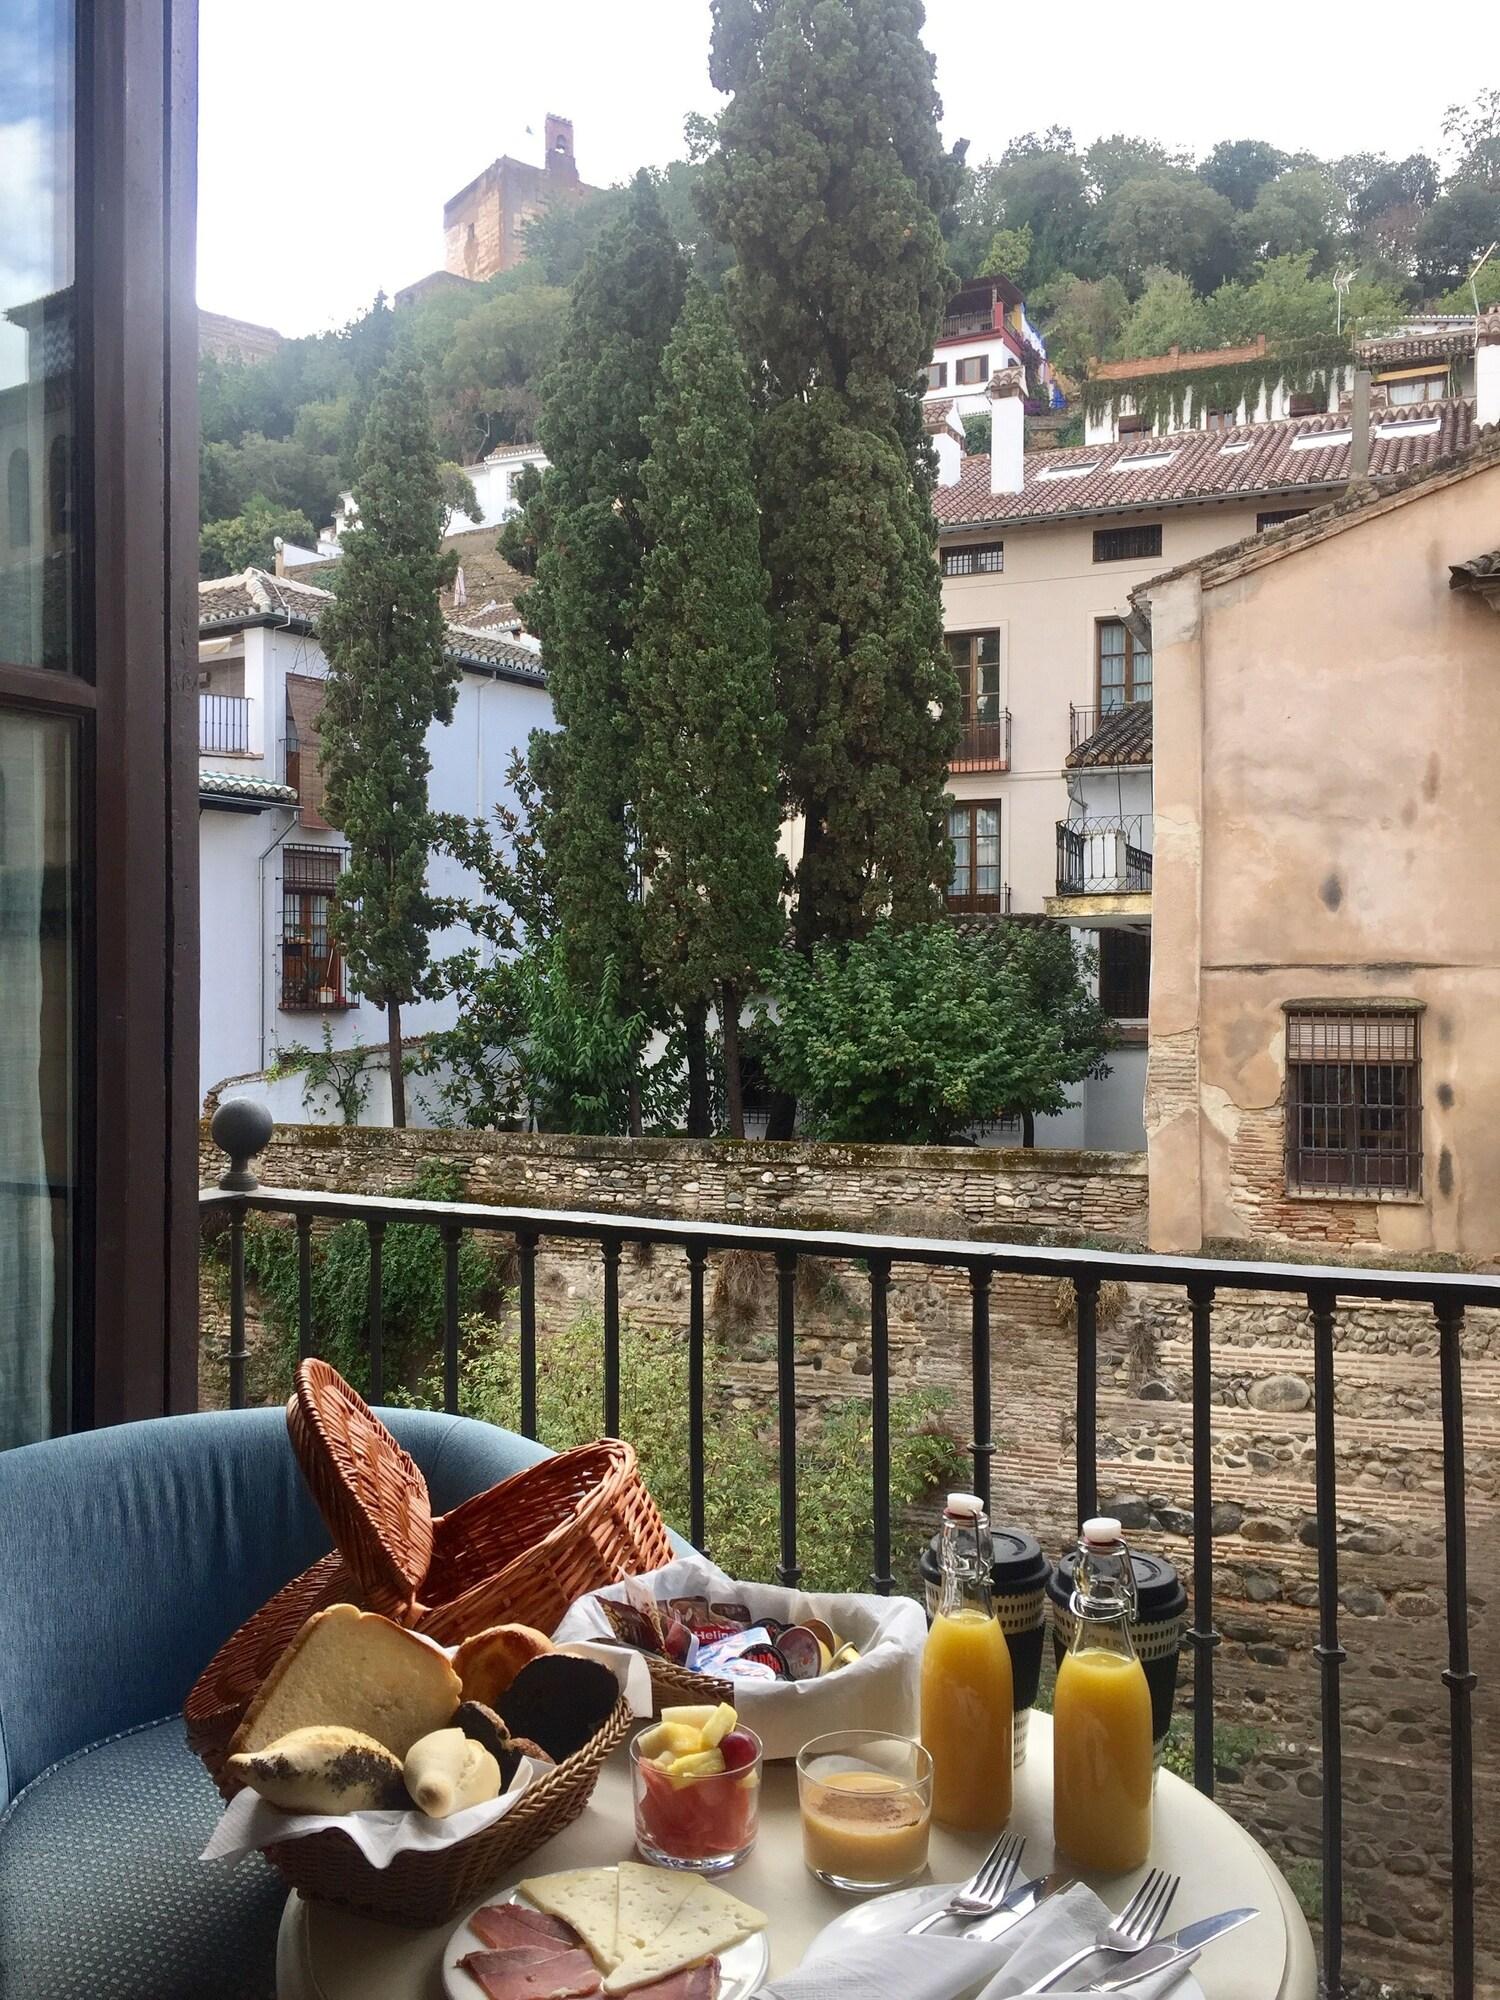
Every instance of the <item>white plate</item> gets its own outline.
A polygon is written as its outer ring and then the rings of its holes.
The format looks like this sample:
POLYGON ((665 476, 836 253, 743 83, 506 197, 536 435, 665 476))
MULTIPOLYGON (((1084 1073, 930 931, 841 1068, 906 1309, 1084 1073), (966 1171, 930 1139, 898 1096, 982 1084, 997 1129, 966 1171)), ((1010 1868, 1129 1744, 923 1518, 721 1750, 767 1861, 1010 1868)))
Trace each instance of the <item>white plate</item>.
MULTIPOLYGON (((720 1955, 720 1980, 718 2000, 747 2000, 761 1987, 769 1969, 769 1946, 765 1931, 758 1932, 720 1955)), ((472 1951, 488 1949, 481 1938, 471 1929, 467 1920, 459 1925, 445 1946, 442 1967, 445 2000, 485 2000, 484 1990, 470 1974, 460 1969, 457 1961, 472 1951)), ((478 1907, 488 1907, 496 1903, 522 1903, 531 1908, 530 1901, 514 1888, 487 1898, 478 1907)))
MULTIPOLYGON (((923 1883, 852 1905, 816 1935, 803 1954, 803 1966, 833 1957, 853 1941, 905 1931, 924 1915, 944 1905, 961 1884, 938 1885, 923 1883)), ((1190 1972, 1172 1990, 1172 2000, 1205 2000, 1196 1980, 1190 1972)), ((939 1934, 954 1937, 960 1934, 950 1930, 939 1934)), ((976 1990, 984 1982, 976 1980, 976 1990)))

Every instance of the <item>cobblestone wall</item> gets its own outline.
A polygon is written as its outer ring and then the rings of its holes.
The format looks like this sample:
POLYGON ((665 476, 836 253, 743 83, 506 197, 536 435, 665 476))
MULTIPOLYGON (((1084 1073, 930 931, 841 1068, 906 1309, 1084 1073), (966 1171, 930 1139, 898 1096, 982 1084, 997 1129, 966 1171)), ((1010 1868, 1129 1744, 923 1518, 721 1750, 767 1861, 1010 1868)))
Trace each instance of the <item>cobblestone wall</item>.
MULTIPOLYGON (((1444 1990, 1448 1840, 1442 1480, 1436 1330, 1425 1312, 1365 1303, 1338 1318, 1336 1392, 1346 1820, 1346 1896, 1350 1969, 1432 1991, 1444 1990)), ((1048 1232, 1124 1238, 1141 1233, 1146 1188, 1138 1156, 586 1140, 309 1127, 280 1130, 259 1169, 265 1183, 388 1193, 434 1156, 462 1164, 471 1198, 509 1204, 994 1238, 1048 1232)), ((1302 1892, 1316 1891, 1321 1798, 1311 1331, 1297 1304, 1224 1291, 1215 1302, 1213 1437, 1217 1703, 1223 1802, 1267 1841, 1302 1892)), ((1190 1567, 1192 1447, 1189 1328, 1185 1304, 1169 1291, 1143 1287, 1106 1294, 1101 1315, 1100 1492, 1145 1543, 1190 1567)), ((1074 1534, 1074 1354, 1069 1287, 1005 1276, 992 1289, 996 1511, 1032 1526, 1055 1552, 1074 1534)), ((1486 1869, 1500 1793, 1500 1734, 1485 1670, 1500 1644, 1500 1568, 1491 1549, 1500 1476, 1500 1324, 1476 1316, 1464 1331, 1473 1642, 1481 1677, 1475 1720, 1481 1853, 1480 1956, 1489 1991, 1500 1992, 1500 1888, 1486 1869)), ((955 1426, 967 1436, 969 1289, 962 1274, 895 1266, 888 1309, 894 1378, 951 1391, 955 1426)), ((868 1394, 866 1276, 857 1266, 830 1260, 799 1293, 799 1405, 868 1394)), ((764 1260, 736 1272, 737 1311, 724 1307, 719 1259, 709 1271, 716 1329, 732 1352, 731 1391, 747 1407, 774 1408, 774 1286, 764 1260)), ((599 1257, 588 1245, 544 1244, 537 1277, 541 1328, 562 1328, 603 1299, 599 1257)), ((689 1296, 683 1261, 663 1252, 621 1262, 621 1299, 627 1313, 685 1328, 689 1296)), ((216 1178, 220 1159, 206 1144, 204 1179, 216 1178)), ((221 1332, 219 1308, 206 1300, 205 1325, 221 1332)))

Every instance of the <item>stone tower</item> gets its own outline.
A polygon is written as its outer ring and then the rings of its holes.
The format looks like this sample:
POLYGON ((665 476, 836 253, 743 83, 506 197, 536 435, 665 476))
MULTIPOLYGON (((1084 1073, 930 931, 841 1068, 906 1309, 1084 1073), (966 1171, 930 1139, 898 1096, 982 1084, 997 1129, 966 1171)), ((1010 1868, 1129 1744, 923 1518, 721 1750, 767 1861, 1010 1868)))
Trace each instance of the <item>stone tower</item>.
POLYGON ((455 276, 479 281, 515 266, 523 254, 525 224, 555 200, 573 201, 596 191, 581 182, 575 158, 572 120, 548 113, 545 122, 545 162, 540 167, 504 155, 492 162, 477 178, 444 205, 445 269, 455 276))

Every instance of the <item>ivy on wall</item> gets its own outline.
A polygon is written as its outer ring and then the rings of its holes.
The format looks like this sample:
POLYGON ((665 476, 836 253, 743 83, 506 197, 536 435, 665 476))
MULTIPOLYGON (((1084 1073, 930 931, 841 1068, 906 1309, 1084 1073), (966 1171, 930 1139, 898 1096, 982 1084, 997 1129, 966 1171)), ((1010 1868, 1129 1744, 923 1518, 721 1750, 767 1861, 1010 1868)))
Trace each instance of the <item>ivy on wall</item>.
POLYGON ((1126 404, 1154 430, 1184 428, 1190 406, 1195 413, 1207 409, 1238 410, 1242 403, 1252 416, 1263 395, 1268 398, 1280 383, 1291 394, 1311 393, 1326 406, 1332 388, 1352 366, 1351 344, 1345 336, 1329 335, 1322 338, 1290 342, 1249 360, 1129 377, 1093 380, 1084 385, 1084 405, 1089 422, 1116 421, 1126 404))

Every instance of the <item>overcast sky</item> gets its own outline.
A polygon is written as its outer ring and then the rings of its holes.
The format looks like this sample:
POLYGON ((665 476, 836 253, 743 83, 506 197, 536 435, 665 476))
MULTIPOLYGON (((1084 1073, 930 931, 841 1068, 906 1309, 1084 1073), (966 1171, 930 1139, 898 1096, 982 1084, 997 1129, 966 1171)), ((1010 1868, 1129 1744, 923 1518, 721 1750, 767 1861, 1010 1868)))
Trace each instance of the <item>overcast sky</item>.
MULTIPOLYGON (((381 288, 389 292, 442 264, 441 205, 500 153, 540 162, 545 113, 572 116, 582 178, 600 187, 680 155, 683 116, 716 108, 706 74, 709 0, 357 0, 357 5, 311 6, 301 0, 201 0, 199 301, 205 306, 302 334, 343 323, 381 288)), ((1352 8, 1317 0, 1263 0, 1252 10, 1167 0, 1132 10, 1083 0, 1064 10, 1001 11, 995 0, 928 0, 926 40, 936 56, 945 138, 968 137, 971 160, 1000 152, 1016 133, 1062 122, 1083 141, 1123 129, 1204 154, 1219 139, 1252 136, 1320 153, 1437 151, 1445 105, 1500 80, 1500 8, 1490 0, 1457 0, 1425 48, 1408 9, 1387 0, 1352 8)))

